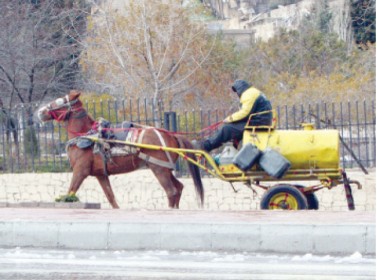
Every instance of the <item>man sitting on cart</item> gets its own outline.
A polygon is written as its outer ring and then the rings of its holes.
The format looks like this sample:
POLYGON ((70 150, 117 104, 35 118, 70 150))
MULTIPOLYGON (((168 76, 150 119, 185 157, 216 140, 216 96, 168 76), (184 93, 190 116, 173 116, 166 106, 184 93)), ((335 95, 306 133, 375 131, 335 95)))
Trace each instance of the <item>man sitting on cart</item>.
POLYGON ((194 148, 204 150, 208 152, 221 146, 222 144, 233 140, 235 144, 242 140, 243 132, 245 125, 254 126, 269 126, 272 122, 272 107, 270 102, 262 92, 244 80, 236 80, 231 88, 237 94, 240 99, 240 104, 241 108, 236 112, 224 119, 222 125, 215 135, 203 141, 193 141, 194 148), (251 119, 249 115, 253 115, 251 119))

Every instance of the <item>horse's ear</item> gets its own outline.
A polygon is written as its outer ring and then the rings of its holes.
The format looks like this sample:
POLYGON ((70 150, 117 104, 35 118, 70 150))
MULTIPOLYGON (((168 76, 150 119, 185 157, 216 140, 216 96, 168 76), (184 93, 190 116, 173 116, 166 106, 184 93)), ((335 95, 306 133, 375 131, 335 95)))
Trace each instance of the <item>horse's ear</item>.
POLYGON ((70 96, 70 100, 73 100, 78 98, 81 94, 81 92, 77 90, 71 90, 69 96, 70 96))

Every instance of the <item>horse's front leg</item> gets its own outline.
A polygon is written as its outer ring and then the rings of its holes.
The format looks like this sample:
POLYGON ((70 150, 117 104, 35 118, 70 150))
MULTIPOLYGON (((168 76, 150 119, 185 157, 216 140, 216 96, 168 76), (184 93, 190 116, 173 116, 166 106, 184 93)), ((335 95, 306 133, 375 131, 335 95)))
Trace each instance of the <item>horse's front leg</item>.
POLYGON ((75 172, 75 170, 74 169, 70 185, 68 192, 68 194, 72 194, 70 193, 76 194, 80 187, 83 181, 87 178, 89 174, 88 174, 81 172, 75 172))
POLYGON ((100 176, 96 176, 108 200, 112 207, 118 209, 119 207, 115 199, 115 196, 112 189, 109 179, 109 177, 104 175, 98 175, 100 176))

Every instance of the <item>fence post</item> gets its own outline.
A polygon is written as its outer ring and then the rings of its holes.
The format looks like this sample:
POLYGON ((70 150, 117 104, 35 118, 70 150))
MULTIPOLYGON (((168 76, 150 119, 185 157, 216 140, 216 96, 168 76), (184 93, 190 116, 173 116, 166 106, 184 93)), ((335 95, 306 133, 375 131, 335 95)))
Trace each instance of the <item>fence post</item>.
MULTIPOLYGON (((177 132, 177 117, 176 112, 169 111, 171 112, 164 112, 164 127, 165 129, 173 132, 177 132)), ((179 161, 177 161, 176 164, 175 171, 179 173, 181 169, 180 166, 179 161)))
POLYGON ((164 127, 165 129, 173 132, 177 132, 177 119, 176 112, 164 112, 164 127))

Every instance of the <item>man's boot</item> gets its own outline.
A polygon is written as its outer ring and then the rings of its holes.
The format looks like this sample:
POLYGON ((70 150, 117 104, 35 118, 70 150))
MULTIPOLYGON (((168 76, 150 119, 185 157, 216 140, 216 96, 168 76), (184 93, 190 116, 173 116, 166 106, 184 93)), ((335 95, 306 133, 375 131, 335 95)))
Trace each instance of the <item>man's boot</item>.
POLYGON ((197 150, 204 150, 204 148, 203 141, 197 140, 192 140, 191 143, 194 149, 197 150))

